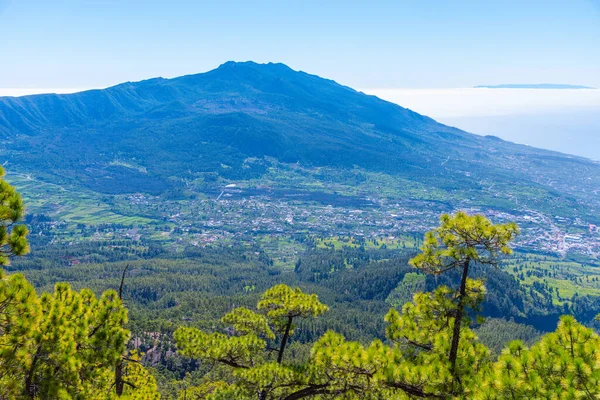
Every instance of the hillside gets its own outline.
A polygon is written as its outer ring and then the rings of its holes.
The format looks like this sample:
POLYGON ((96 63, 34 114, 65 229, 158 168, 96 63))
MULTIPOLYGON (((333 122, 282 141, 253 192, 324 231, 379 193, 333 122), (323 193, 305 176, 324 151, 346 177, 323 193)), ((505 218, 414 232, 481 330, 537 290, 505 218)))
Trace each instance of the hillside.
POLYGON ((322 78, 293 70, 284 65, 229 62, 210 72, 171 79, 160 78, 68 95, 40 95, 15 98, 0 98, 0 132, 8 160, 34 172, 41 171, 76 180, 102 192, 159 192, 173 183, 169 176, 192 180, 207 172, 219 172, 224 168, 239 169, 249 157, 272 157, 281 162, 349 169, 356 167, 414 178, 431 179, 444 174, 446 179, 460 180, 470 171, 473 182, 483 179, 512 179, 517 172, 521 179, 558 188, 600 183, 600 167, 583 159, 511 144, 492 137, 481 137, 439 124, 429 118, 322 78), (115 165, 115 161, 136 167, 126 168, 115 165), (561 176, 566 168, 577 173, 561 176), (125 180, 133 180, 136 184, 122 184, 125 180), (116 178, 120 183, 105 182, 116 178))
MULTIPOLYGON (((228 62, 213 71, 171 79, 158 78, 79 93, 0 98, 0 135, 2 142, 2 161, 13 174, 11 179, 23 192, 33 213, 43 213, 59 221, 94 225, 110 223, 141 226, 143 236, 148 223, 175 223, 199 232, 209 229, 217 242, 231 234, 306 232, 375 236, 420 232, 434 225, 440 212, 465 209, 519 222, 527 228, 520 243, 532 249, 564 254, 572 250, 593 258, 600 252, 600 243, 589 226, 600 222, 597 189, 600 185, 600 165, 587 159, 510 143, 494 137, 477 136, 439 123, 430 118, 318 76, 292 70, 284 65, 228 62), (337 206, 327 217, 316 204, 337 206), (256 209, 241 206, 247 198, 257 202, 256 209), (363 211, 344 218, 344 213, 358 207, 363 211), (183 209, 179 200, 189 201, 183 209), (576 239, 564 240, 568 233, 576 239)), ((189 236, 182 233, 179 239, 189 241, 189 236)), ((171 240, 178 234, 171 229, 171 240)))

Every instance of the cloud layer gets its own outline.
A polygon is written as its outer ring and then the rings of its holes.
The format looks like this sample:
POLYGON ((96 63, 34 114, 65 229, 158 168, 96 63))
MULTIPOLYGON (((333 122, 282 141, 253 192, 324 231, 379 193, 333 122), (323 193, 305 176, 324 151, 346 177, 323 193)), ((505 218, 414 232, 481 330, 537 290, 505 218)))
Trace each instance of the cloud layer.
POLYGON ((436 118, 478 116, 494 116, 524 114, 592 108, 600 109, 600 89, 562 89, 558 90, 548 89, 517 89, 459 88, 457 89, 375 89, 363 90, 364 92, 398 104, 417 112, 436 118))

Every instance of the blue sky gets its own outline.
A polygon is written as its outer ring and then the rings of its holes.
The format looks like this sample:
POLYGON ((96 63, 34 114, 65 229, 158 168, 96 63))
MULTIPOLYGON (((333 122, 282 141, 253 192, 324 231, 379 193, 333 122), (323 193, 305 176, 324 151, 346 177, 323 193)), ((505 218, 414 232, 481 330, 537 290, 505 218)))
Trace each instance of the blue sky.
POLYGON ((209 70, 228 60, 280 61, 298 69, 317 74, 357 88, 444 88, 503 83, 570 83, 600 87, 600 0, 496 0, 310 1, 270 1, 34 0, 0 0, 0 88, 78 88, 103 87, 129 80, 138 80, 157 76, 170 77, 209 70))

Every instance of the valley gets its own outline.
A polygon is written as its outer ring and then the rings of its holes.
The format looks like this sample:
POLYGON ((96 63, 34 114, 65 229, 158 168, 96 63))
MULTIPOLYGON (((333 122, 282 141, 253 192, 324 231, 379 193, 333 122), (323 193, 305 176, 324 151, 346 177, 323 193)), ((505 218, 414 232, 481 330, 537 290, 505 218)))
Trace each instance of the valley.
POLYGON ((369 256, 377 250, 409 255, 421 245, 423 233, 438 224, 440 214, 464 210, 470 213, 482 213, 498 223, 513 221, 518 223, 522 232, 514 244, 520 255, 501 267, 538 296, 550 299, 551 307, 570 306, 575 296, 600 296, 599 268, 597 258, 600 251, 600 235, 595 225, 578 215, 554 216, 551 208, 543 212, 509 203, 517 195, 513 192, 488 192, 496 207, 479 205, 460 192, 428 190, 425 185, 357 169, 341 176, 328 168, 304 169, 298 166, 277 163, 262 179, 236 181, 219 178, 214 182, 193 182, 183 191, 161 195, 143 193, 110 195, 44 183, 29 176, 9 174, 8 180, 22 192, 28 205, 27 223, 31 231, 33 243, 39 246, 64 247, 69 255, 60 265, 81 268, 94 260, 94 256, 78 252, 81 246, 103 247, 127 254, 126 259, 138 259, 137 249, 156 249, 173 255, 207 251, 227 252, 229 248, 260 254, 268 264, 283 271, 293 271, 305 254, 318 249, 342 252, 351 249, 364 250, 369 256))
POLYGON ((600 232, 595 218, 582 211, 568 210, 569 204, 560 198, 552 204, 543 204, 541 210, 516 188, 499 186, 497 192, 491 185, 476 198, 470 198, 467 191, 438 189, 418 182, 360 170, 355 170, 341 174, 325 168, 306 170, 297 166, 277 163, 275 167, 259 179, 241 181, 218 178, 215 182, 189 182, 184 190, 164 195, 141 193, 116 195, 102 194, 75 187, 69 189, 23 175, 10 174, 8 180, 24 193, 30 215, 40 214, 50 219, 39 229, 49 228, 54 241, 140 239, 155 240, 172 249, 238 242, 264 242, 270 240, 281 245, 267 246, 274 249, 271 254, 278 263, 294 263, 289 250, 303 247, 292 238, 308 235, 326 237, 340 236, 359 237, 367 240, 407 236, 418 237, 436 225, 440 214, 464 210, 471 213, 482 213, 496 221, 516 221, 523 231, 516 243, 518 249, 595 263, 600 253, 600 232), (525 201, 519 203, 520 195, 525 201))

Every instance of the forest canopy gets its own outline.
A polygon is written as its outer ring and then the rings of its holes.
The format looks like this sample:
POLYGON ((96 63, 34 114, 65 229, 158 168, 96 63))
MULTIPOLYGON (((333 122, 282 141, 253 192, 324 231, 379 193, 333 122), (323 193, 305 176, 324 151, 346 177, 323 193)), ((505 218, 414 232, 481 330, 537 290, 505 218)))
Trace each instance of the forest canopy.
MULTIPOLYGON (((257 296, 255 306, 248 304, 228 308, 218 325, 197 327, 192 320, 175 327, 171 340, 181 356, 197 363, 189 369, 203 372, 167 382, 156 370, 144 366, 136 344, 139 340, 129 329, 128 310, 123 300, 124 269, 119 290, 109 289, 98 295, 88 289, 75 290, 67 283, 57 283, 53 292, 39 295, 23 274, 0 272, 0 399, 226 399, 288 400, 303 399, 370 399, 453 398, 496 399, 597 398, 600 394, 600 336, 568 315, 561 318, 556 330, 529 344, 517 340, 507 344, 497 359, 472 329, 480 322, 477 316, 487 292, 483 277, 493 278, 501 258, 511 256, 511 243, 519 231, 515 223, 495 224, 483 216, 460 213, 441 216, 440 226, 426 235, 419 252, 408 263, 421 273, 439 275, 459 273, 459 285, 443 284, 431 290, 418 291, 400 307, 392 307, 385 316, 385 337, 368 340, 349 340, 331 328, 314 340, 292 341, 301 323, 320 319, 331 310, 317 295, 286 284, 276 284, 257 296)), ((23 256, 29 251, 26 228, 21 224, 24 208, 20 195, 5 180, 0 180, 0 263, 6 267, 12 258, 23 256)))

